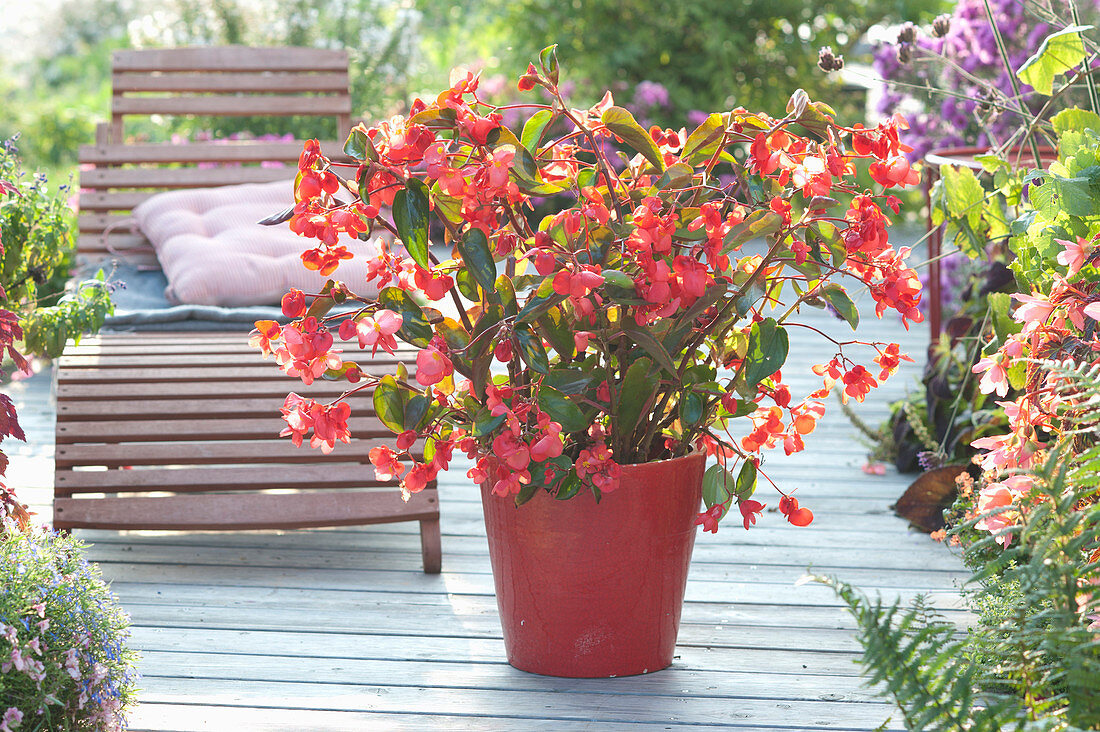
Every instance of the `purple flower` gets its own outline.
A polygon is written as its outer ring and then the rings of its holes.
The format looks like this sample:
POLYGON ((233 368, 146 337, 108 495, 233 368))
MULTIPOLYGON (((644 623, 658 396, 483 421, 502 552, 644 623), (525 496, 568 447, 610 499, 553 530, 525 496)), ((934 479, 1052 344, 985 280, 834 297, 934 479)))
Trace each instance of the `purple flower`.
POLYGON ((669 92, 664 86, 657 82, 645 81, 641 81, 635 87, 633 100, 635 105, 642 110, 649 110, 661 107, 667 107, 669 103, 669 92))

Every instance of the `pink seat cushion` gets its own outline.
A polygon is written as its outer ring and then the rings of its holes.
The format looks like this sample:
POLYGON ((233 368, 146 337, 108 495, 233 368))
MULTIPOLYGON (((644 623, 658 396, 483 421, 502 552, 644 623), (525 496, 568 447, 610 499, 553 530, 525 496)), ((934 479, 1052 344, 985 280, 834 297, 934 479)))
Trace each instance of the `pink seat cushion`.
MULTIPOLYGON (((263 184, 251 184, 173 191, 154 195, 132 210, 142 232, 152 244, 169 284, 165 296, 174 303, 223 306, 276 305, 289 289, 296 288, 308 293, 319 292, 328 278, 305 268, 299 256, 317 242, 297 235, 285 223, 267 227, 256 223, 293 205, 293 184, 290 180, 263 184)), ((357 257, 344 261, 331 277, 346 282, 354 292, 367 296, 377 295, 374 286, 365 284, 368 257, 377 252, 374 242, 341 241, 357 257)))

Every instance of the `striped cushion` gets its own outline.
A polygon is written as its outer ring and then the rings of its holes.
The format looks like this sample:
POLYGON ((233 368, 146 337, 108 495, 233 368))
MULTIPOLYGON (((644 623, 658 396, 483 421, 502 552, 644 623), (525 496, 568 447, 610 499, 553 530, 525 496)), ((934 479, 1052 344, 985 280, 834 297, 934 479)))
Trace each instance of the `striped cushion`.
MULTIPOLYGON (((263 184, 249 184, 200 189, 182 189, 152 196, 132 211, 144 236, 151 242, 168 281, 167 298, 173 303, 222 306, 275 305, 291 287, 310 293, 319 291, 327 279, 304 267, 299 255, 317 243, 292 233, 287 224, 264 226, 256 223, 293 205, 293 184, 290 180, 263 184)), ((332 276, 346 283, 357 295, 374 296, 377 288, 364 284, 367 271, 366 258, 376 252, 375 242, 341 241, 357 257, 343 262, 332 276)))

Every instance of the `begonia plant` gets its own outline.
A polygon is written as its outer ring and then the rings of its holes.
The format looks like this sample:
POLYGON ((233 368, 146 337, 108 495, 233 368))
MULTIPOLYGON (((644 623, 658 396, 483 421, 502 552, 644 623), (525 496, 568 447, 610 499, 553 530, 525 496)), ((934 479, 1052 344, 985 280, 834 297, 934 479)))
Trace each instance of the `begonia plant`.
MULTIPOLYGON (((480 103, 477 75, 461 74, 435 100, 414 102, 409 115, 351 131, 343 150, 350 160, 328 158, 312 140, 301 154, 294 209, 280 218, 317 244, 301 255, 306 266, 329 275, 350 255, 339 240, 385 230, 402 246, 381 245, 369 269, 378 297, 356 295, 360 283, 334 281, 320 293, 288 292, 282 306, 291 323, 258 322, 251 341, 306 384, 323 376, 349 379, 351 391, 373 388, 377 417, 397 435, 396 448, 378 445, 369 454, 379 479, 400 477, 403 491, 417 493, 449 465, 455 447, 477 462, 467 475, 519 504, 543 489, 564 500, 589 489, 598 497, 619 487, 620 466, 705 451, 718 459, 705 478, 703 526, 711 531, 736 502, 746 529, 765 506, 753 496, 765 451, 801 451, 834 388, 860 401, 905 358, 897 344, 834 339, 797 320, 802 307, 831 307, 855 329, 860 315, 844 284, 869 289, 879 317, 890 311, 905 324, 919 320, 920 279, 888 241, 889 209, 898 207, 889 190, 918 182, 899 137, 905 121, 897 116, 872 127, 839 125, 831 108, 796 90, 781 118, 739 109, 709 115, 695 130, 645 129, 608 94, 591 108, 576 109, 562 96, 555 48, 550 46, 517 82, 520 91, 541 90, 546 101, 521 105, 527 119, 517 133, 500 123, 505 110, 480 103), (799 332, 829 347, 816 371, 823 385, 809 394, 794 394, 781 378, 791 332, 799 332), (363 348, 393 352, 401 341, 415 348, 416 372, 373 377, 338 349, 334 334, 363 348), (531 213, 531 198, 556 197, 557 209, 535 221, 531 213), (865 160, 878 190, 861 190, 855 180, 865 160), (431 220, 443 234, 434 252, 428 235, 431 220), (407 451, 423 445, 422 460, 407 451)), ((328 451, 349 438, 345 397, 323 404, 291 393, 284 404, 285 435, 328 451)), ((778 505, 791 524, 807 525, 813 514, 785 492, 778 505)))

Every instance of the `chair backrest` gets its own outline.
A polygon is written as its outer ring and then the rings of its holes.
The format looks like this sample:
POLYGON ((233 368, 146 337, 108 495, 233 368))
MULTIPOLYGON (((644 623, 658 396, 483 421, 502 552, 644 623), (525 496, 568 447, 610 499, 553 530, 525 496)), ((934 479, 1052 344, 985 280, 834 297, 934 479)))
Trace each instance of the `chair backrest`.
MULTIPOLYGON (((128 220, 131 208, 155 193, 166 190, 273 181, 292 177, 302 142, 232 141, 126 143, 126 118, 176 116, 286 118, 334 118, 337 138, 350 128, 351 107, 347 51, 305 48, 256 48, 229 46, 115 51, 113 58, 111 121, 98 127, 96 144, 80 147, 80 173, 78 262, 96 262, 114 254, 126 253, 128 261, 153 264, 156 260, 145 248, 145 238, 119 226, 128 220)), ((326 152, 339 155, 340 145, 334 141, 321 143, 326 152)), ((263 135, 266 129, 251 129, 253 135, 263 135)))

